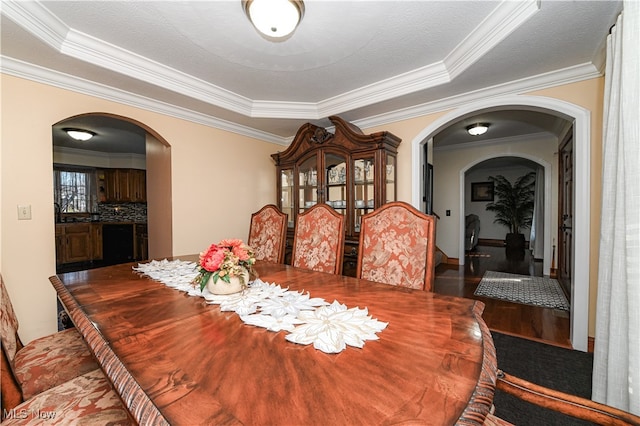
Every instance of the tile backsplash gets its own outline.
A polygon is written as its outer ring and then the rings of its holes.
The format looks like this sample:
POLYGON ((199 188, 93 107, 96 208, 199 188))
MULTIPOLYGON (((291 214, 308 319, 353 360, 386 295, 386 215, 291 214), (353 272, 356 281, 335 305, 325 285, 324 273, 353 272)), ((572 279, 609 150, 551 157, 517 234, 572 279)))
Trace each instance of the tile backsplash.
POLYGON ((99 220, 102 222, 128 222, 147 223, 147 203, 100 203, 98 206, 99 220))

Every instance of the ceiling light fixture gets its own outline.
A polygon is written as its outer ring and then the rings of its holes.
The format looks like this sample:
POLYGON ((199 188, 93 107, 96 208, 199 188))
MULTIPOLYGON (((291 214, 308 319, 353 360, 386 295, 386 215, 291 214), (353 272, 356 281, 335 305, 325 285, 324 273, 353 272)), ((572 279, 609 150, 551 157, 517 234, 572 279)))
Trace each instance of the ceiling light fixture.
POLYGON ((489 125, 488 123, 477 123, 466 127, 467 132, 471 135, 476 136, 482 135, 483 134, 487 132, 489 125))
POLYGON ((70 137, 76 140, 82 141, 86 141, 90 139, 94 136, 95 136, 95 133, 90 131, 79 129, 67 128, 61 129, 66 132, 70 137))
POLYGON ((282 41, 288 38, 295 30, 304 15, 305 8, 302 0, 242 0, 242 7, 250 21, 262 36, 271 41, 282 41))

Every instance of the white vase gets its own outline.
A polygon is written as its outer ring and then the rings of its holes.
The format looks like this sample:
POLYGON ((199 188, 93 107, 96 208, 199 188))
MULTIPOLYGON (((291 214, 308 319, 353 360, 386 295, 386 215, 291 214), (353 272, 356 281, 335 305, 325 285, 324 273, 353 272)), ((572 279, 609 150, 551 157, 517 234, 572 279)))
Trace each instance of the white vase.
POLYGON ((228 283, 222 279, 218 279, 218 281, 214 283, 212 275, 207 282, 207 289, 213 294, 220 295, 224 295, 236 293, 241 292, 248 285, 249 281, 249 272, 245 270, 243 274, 243 281, 240 277, 234 276, 229 278, 229 282, 228 283))

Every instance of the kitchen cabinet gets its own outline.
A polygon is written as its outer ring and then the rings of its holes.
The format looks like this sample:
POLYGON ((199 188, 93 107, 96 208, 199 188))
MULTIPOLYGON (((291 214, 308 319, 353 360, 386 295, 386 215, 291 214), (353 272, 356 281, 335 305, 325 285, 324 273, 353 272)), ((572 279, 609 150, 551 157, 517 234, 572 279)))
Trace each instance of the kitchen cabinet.
POLYGON ((137 169, 129 169, 129 195, 132 202, 146 202, 146 171, 137 169))
POLYGON ((78 223, 76 224, 60 224, 56 225, 56 246, 57 264, 61 264, 90 261, 92 257, 91 234, 91 223, 78 223))
POLYGON ((129 193, 130 189, 129 177, 130 175, 128 169, 105 169, 104 174, 104 181, 105 197, 107 202, 126 202, 130 201, 130 197, 129 193))
POLYGON ((345 216, 345 244, 343 274, 355 276, 361 217, 388 202, 396 200, 397 152, 401 139, 389 132, 384 131, 366 135, 358 127, 332 115, 329 120, 335 125, 335 133, 331 133, 325 129, 308 123, 300 128, 290 146, 284 151, 271 155, 276 162, 278 206, 288 217, 287 247, 285 253, 285 261, 290 262, 296 216, 318 203, 325 203, 345 216))
POLYGON ((56 252, 56 265, 61 265, 69 263, 87 262, 102 259, 102 225, 95 223, 66 223, 64 224, 56 224, 55 232, 56 252))
POLYGON ((105 202, 146 202, 146 170, 115 168, 113 169, 104 169, 104 180, 105 202))

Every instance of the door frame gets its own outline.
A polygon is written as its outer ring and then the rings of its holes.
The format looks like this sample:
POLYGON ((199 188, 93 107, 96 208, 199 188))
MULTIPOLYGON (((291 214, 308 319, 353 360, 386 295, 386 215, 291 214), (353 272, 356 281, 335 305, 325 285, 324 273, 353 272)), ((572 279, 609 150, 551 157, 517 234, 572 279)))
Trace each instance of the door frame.
MULTIPOLYGON (((574 134, 574 209, 576 213, 574 219, 574 228, 572 278, 572 286, 575 290, 571 296, 570 340, 574 349, 588 351, 589 303, 590 268, 584 266, 590 264, 591 237, 590 232, 590 191, 591 139, 590 130, 591 122, 590 111, 577 105, 557 99, 545 97, 525 95, 506 95, 468 103, 443 115, 424 128, 412 141, 412 205, 421 206, 421 167, 424 162, 424 150, 422 146, 435 134, 460 117, 471 114, 479 110, 495 109, 539 109, 546 113, 560 116, 573 122, 574 134), (576 264, 583 266, 576 269, 576 264)), ((460 214, 459 236, 459 263, 464 264, 464 245, 461 237, 464 231, 464 215, 460 214)), ((465 193, 461 190, 460 198, 462 207, 465 193)), ((462 188, 463 182, 458 185, 462 188)))

